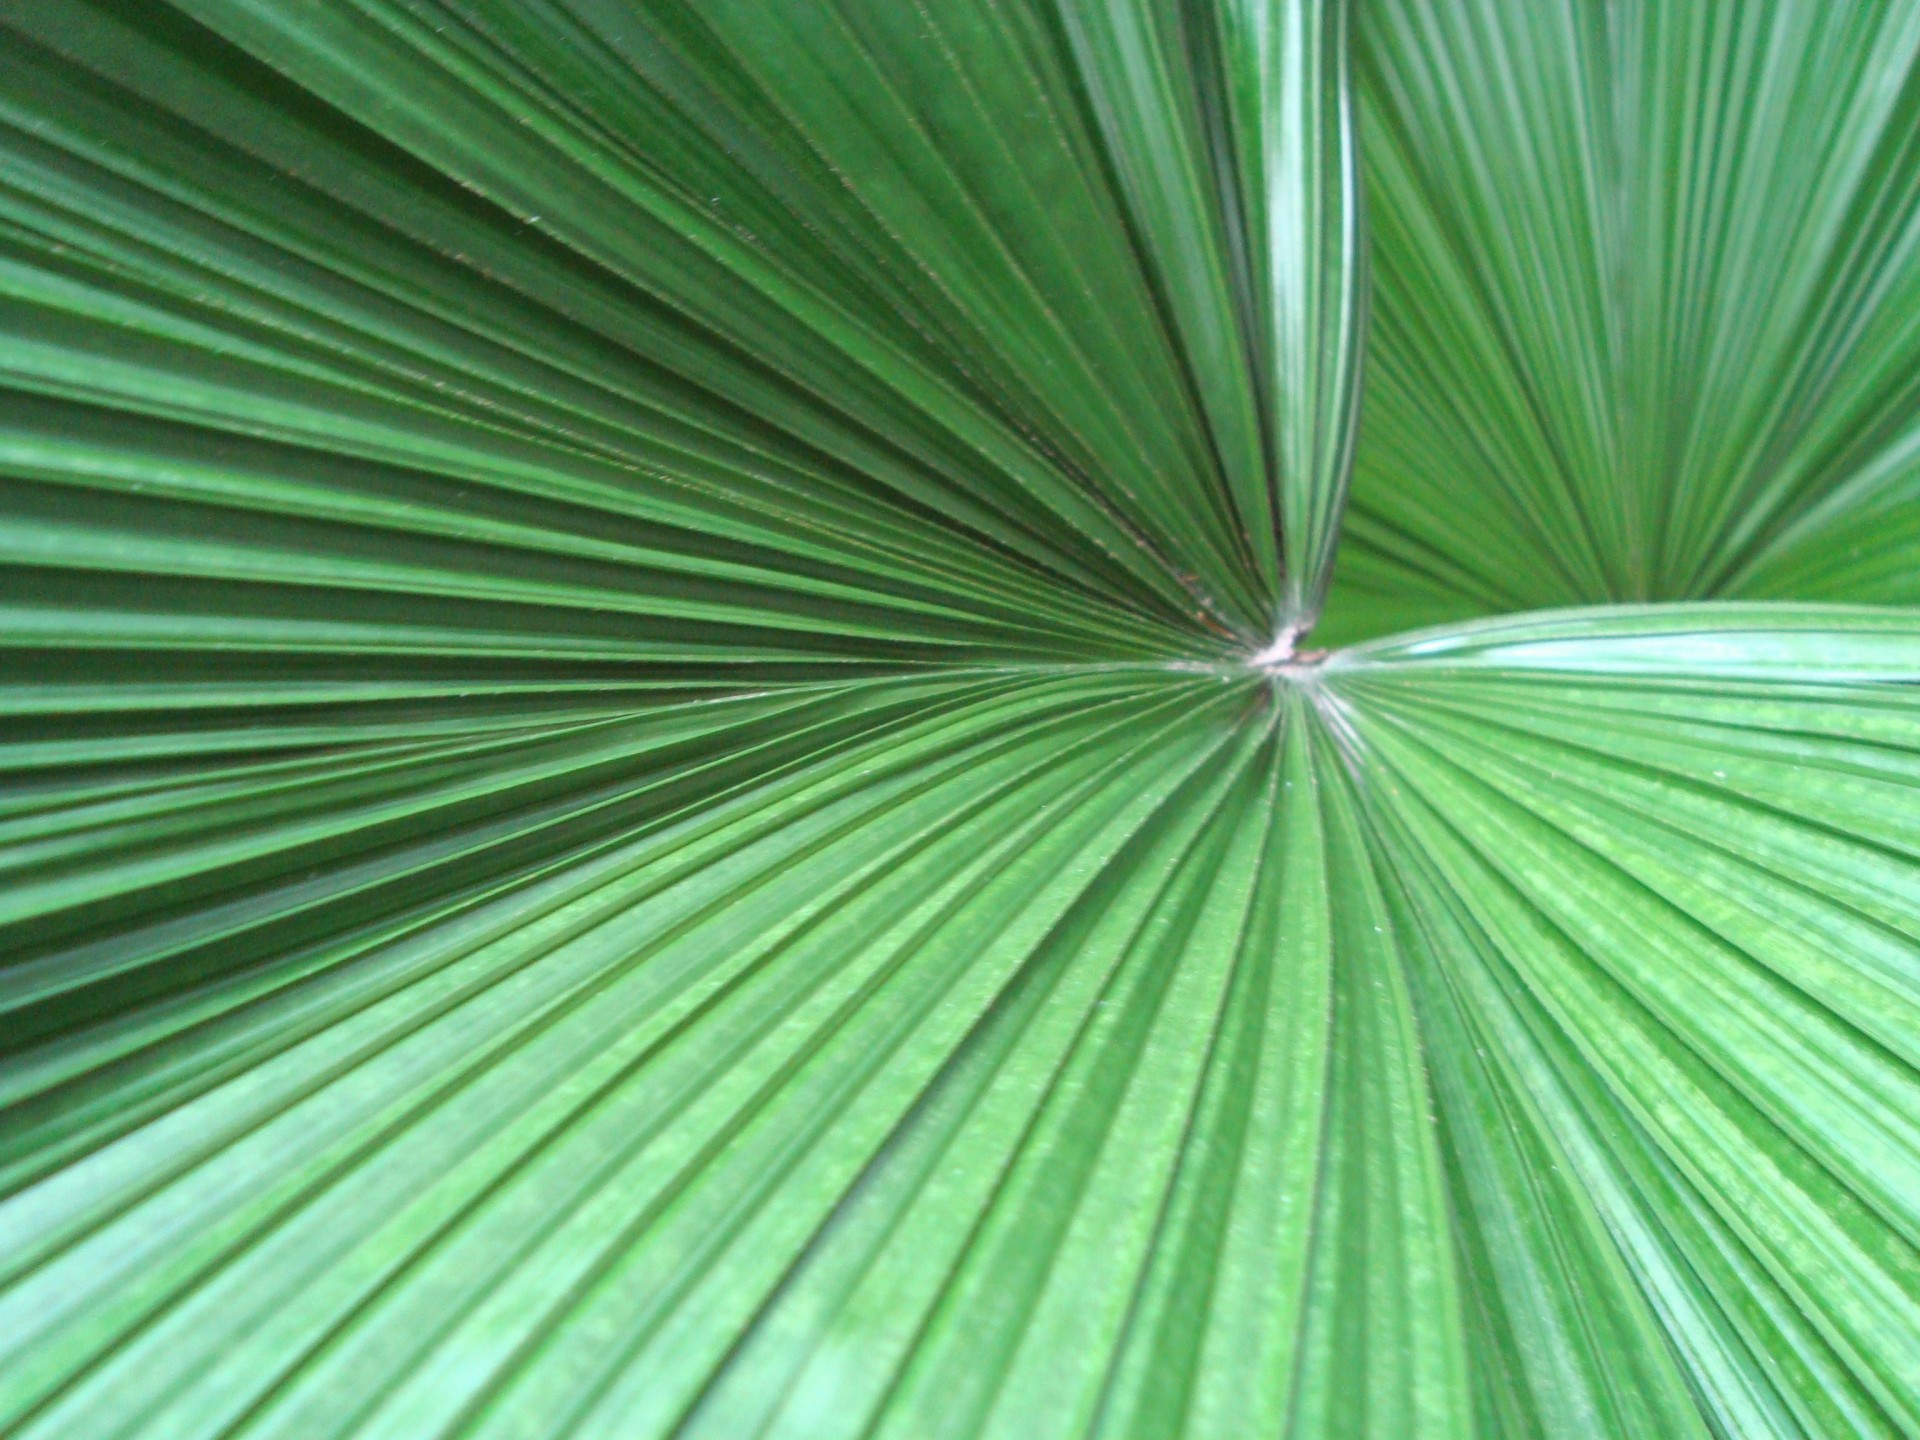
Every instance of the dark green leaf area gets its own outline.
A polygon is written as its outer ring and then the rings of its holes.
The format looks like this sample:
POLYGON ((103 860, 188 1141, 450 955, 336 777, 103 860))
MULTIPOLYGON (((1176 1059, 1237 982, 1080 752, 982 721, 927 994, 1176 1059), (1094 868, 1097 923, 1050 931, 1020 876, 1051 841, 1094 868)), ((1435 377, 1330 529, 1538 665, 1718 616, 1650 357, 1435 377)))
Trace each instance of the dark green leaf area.
POLYGON ((1920 604, 1915 525, 1920 511, 1920 35, 1911 6, 1874 0, 1726 5, 1710 0, 1635 0, 1612 6, 1384 0, 1359 7, 1355 64, 1375 281, 1355 479, 1326 635, 1333 643, 1489 613, 1591 603, 1729 598, 1920 604))

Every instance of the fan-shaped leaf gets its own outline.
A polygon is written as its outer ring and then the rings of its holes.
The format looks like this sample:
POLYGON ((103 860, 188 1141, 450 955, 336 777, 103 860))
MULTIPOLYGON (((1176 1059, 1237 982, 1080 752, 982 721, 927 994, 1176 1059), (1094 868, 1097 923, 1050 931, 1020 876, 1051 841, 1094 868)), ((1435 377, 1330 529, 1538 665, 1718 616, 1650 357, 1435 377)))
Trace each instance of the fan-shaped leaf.
POLYGON ((1725 596, 1915 603, 1912 530, 1920 302, 1920 11, 1875 0, 1729 6, 1705 0, 1637 0, 1613 6, 1389 0, 1363 8, 1357 45, 1376 282, 1366 414, 1330 640, 1526 607, 1725 596))

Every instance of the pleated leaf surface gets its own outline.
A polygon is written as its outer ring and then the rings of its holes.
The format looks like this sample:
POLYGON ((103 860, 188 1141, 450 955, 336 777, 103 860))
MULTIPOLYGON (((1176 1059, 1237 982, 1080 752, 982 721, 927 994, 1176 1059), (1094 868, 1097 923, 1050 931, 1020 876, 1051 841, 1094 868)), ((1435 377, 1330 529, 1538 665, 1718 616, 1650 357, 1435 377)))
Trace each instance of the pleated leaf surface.
POLYGON ((5 1411, 16 1434, 764 1434, 1912 1434, 1920 1333, 1920 930, 1912 789, 1920 752, 1920 629, 1870 611, 1693 608, 1584 613, 1471 627, 1360 649, 1281 679, 1143 669, 861 682, 612 714, 480 716, 432 740, 333 735, 324 761, 222 754, 223 737, 56 776, 67 794, 13 818, 7 1086, 5 1411))
POLYGON ((1904 0, 1726 5, 1710 0, 1632 0, 1616 5, 1387 0, 1360 7, 1356 59, 1375 279, 1365 417, 1327 642, 1477 615, 1564 605, 1727 597, 1920 604, 1920 478, 1920 8, 1904 0))
POLYGON ((0 22, 0 1432, 25 1437, 1246 1437, 1920 1437, 1920 628, 1904 594, 1911 15, 1902 5, 1612 7, 1222 0, 1216 3, 516 0, 16 0, 0 22), (1335 636, 1450 622, 1328 653, 1301 648, 1327 589, 1350 463, 1359 476, 1330 619, 1335 636), (1370 291, 1360 188, 1363 144, 1382 265, 1370 291), (1481 611, 1664 599, 1490 620, 1481 611))

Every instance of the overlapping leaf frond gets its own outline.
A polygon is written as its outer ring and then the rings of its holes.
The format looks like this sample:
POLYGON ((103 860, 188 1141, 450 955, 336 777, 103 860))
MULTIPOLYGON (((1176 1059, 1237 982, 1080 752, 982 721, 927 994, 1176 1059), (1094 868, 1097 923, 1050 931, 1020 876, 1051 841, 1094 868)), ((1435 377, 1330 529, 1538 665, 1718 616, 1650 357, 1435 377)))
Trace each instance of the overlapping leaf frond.
POLYGON ((1075 8, 906 6, 278 5, 34 0, 7 11, 1 278, 17 321, 6 353, 14 557, 50 570, 38 603, 150 629, 221 580, 259 585, 240 616, 193 614, 180 628, 223 644, 295 649, 308 634, 288 586, 331 587, 343 631, 313 641, 364 650, 474 647, 584 661, 877 657, 898 666, 959 654, 1159 655, 1266 640, 1318 601, 1349 450, 1359 281, 1354 159, 1338 14, 1295 5, 1278 25, 1263 6, 1091 34, 1075 8), (1131 144, 1168 162, 1143 173, 1131 144), (1150 137, 1128 128, 1149 101, 1150 137))
POLYGON ((1636 0, 1613 6, 1385 0, 1361 8, 1358 61, 1377 285, 1368 359, 1367 412, 1329 637, 1341 639, 1493 612, 1562 605, 1725 596, 1915 604, 1916 427, 1920 418, 1920 10, 1884 0, 1724 5, 1708 0, 1636 0))
POLYGON ((1344 4, 553 0, 18 0, 0 28, 0 1433, 25 1436, 1188 1437, 1888 1437, 1920 1435, 1920 630, 1912 612, 1807 604, 1625 605, 1458 623, 1320 655, 1297 646, 1321 608, 1355 439, 1366 285, 1357 145, 1364 134, 1382 264, 1358 482, 1330 618, 1336 635, 1494 610, 1653 597, 1908 598, 1910 70, 1920 24, 1904 7, 1371 5, 1351 63, 1344 4))

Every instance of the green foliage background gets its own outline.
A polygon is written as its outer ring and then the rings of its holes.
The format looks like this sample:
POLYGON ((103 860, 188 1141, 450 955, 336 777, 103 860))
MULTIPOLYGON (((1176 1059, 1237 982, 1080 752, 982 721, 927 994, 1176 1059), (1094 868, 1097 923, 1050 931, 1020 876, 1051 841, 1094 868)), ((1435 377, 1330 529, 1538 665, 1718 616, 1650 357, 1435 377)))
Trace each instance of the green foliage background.
POLYGON ((1920 4, 1895 0, 12 0, 0 13, 0 1425, 7 1436, 1202 1437, 1920 1437, 1920 650, 1920 327, 1920 4))

